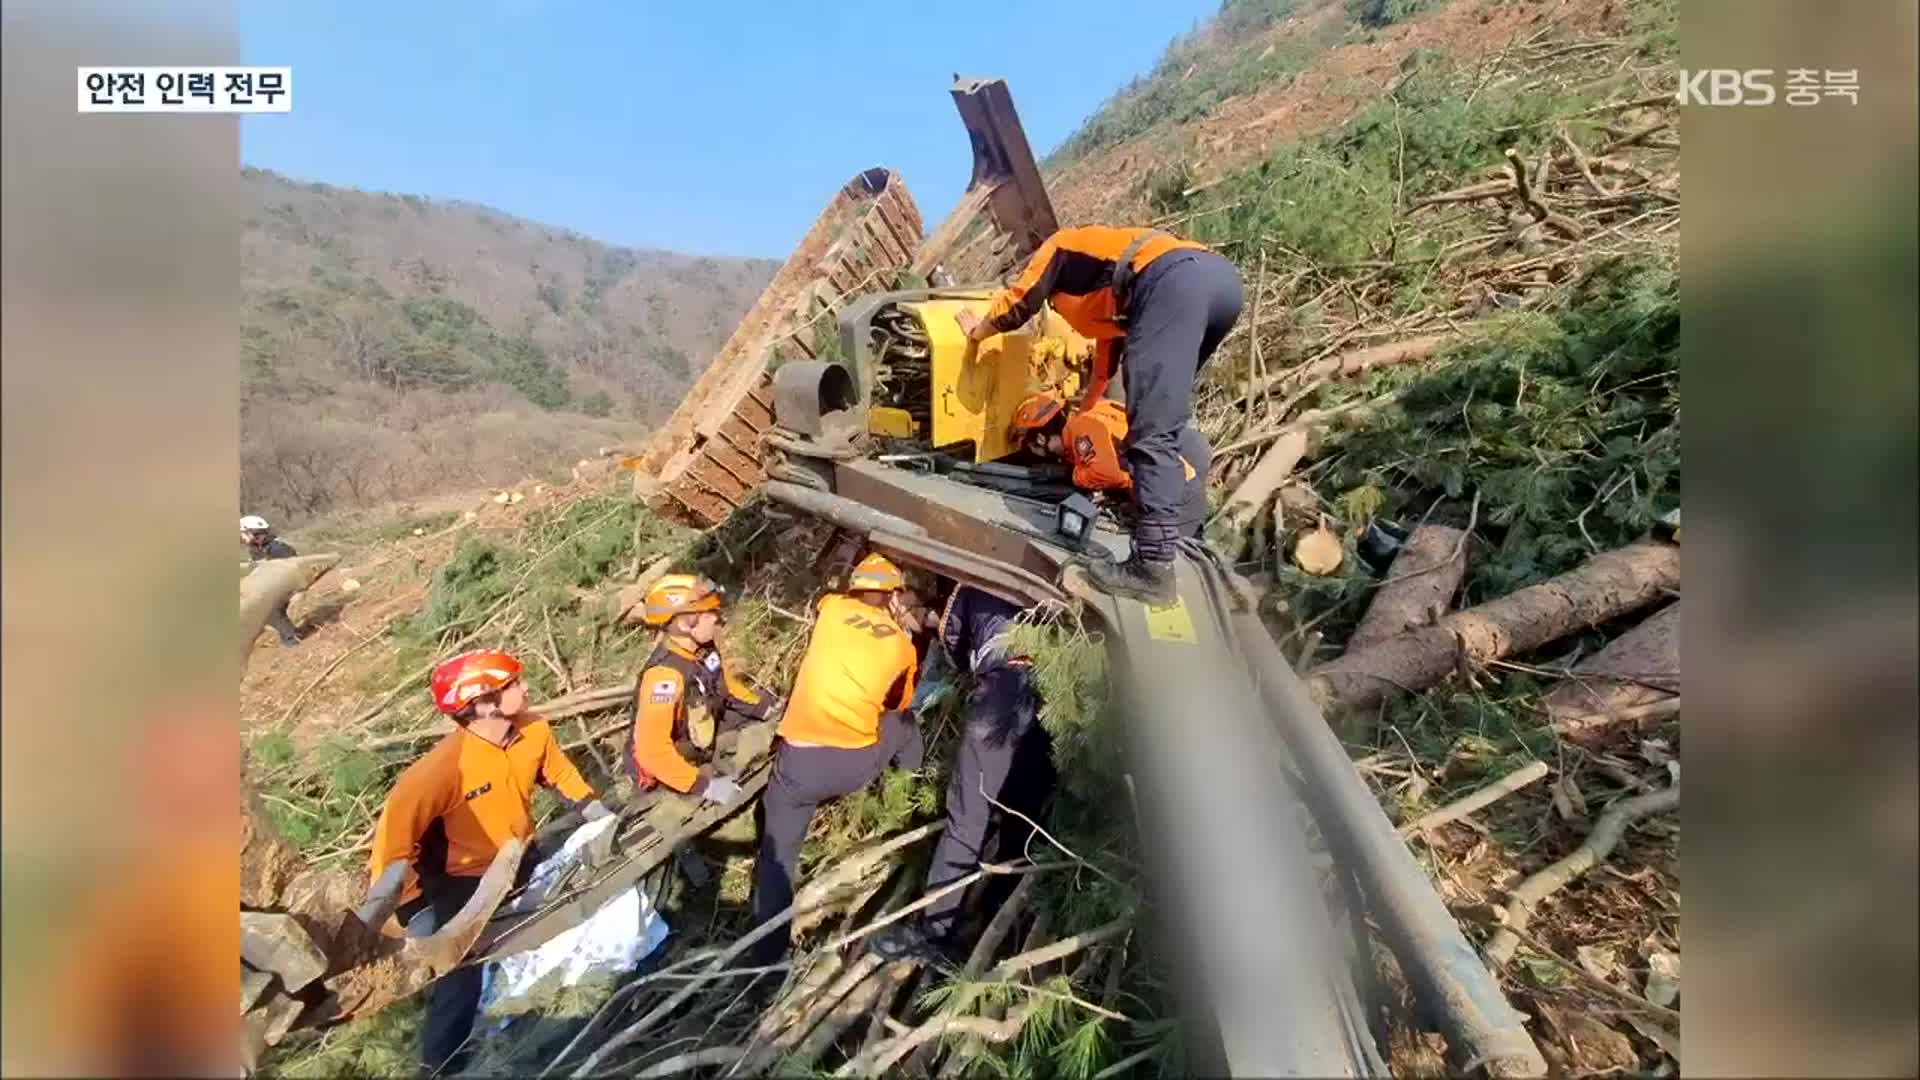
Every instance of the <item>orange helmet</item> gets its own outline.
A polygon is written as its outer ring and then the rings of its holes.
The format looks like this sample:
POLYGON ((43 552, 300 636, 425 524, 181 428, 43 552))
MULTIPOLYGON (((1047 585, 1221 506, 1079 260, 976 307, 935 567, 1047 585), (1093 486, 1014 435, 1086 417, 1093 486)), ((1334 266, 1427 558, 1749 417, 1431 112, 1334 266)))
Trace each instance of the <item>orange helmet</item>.
POLYGON ((522 670, 522 664, 510 654, 500 650, 475 650, 452 657, 438 665, 431 674, 430 684, 435 707, 445 714, 457 714, 467 707, 475 698, 502 690, 518 678, 522 670))
POLYGON ((1059 415, 1063 407, 1063 401, 1059 396, 1050 392, 1042 392, 1030 396, 1018 407, 1012 419, 1010 427, 1016 434, 1043 429, 1059 415))
POLYGON ((904 586, 904 578, 900 570, 890 561, 878 553, 870 553, 856 566, 849 576, 848 591, 892 591, 904 586))
POLYGON ((722 603, 723 590, 711 580, 690 574, 671 574, 662 578, 648 590, 644 601, 643 620, 649 626, 663 626, 677 614, 719 610, 722 603))

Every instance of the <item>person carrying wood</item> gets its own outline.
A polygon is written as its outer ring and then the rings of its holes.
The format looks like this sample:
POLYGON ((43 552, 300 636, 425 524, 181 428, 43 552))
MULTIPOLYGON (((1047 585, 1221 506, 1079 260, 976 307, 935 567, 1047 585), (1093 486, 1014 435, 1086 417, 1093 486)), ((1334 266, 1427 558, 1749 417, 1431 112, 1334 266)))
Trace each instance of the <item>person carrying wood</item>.
MULTIPOLYGON (((248 515, 240 518, 241 537, 247 549, 249 563, 297 557, 297 550, 274 533, 270 524, 263 517, 248 515)), ((288 602, 282 602, 269 617, 269 623, 278 633, 283 647, 297 647, 302 639, 288 613, 288 602)))
MULTIPOLYGON (((502 650, 476 650, 449 658, 432 671, 430 685, 435 708, 453 719, 458 727, 402 773, 384 804, 374 835, 370 863, 372 887, 356 914, 364 925, 377 930, 395 910, 408 936, 425 937, 450 921, 474 894, 500 846, 512 837, 531 842, 534 832, 530 801, 536 784, 545 784, 592 822, 611 814, 560 747, 548 722, 528 709, 519 660, 502 650)), ((483 992, 481 966, 468 964, 443 976, 430 987, 421 1036, 422 1063, 430 1071, 458 1071, 483 992)), ((530 852, 521 862, 522 882, 540 860, 530 852)))
MULTIPOLYGON (((912 699, 919 658, 914 639, 926 618, 905 593, 902 571, 875 552, 865 557, 850 573, 845 593, 831 593, 820 599, 810 641, 778 729, 772 777, 761 801, 761 838, 756 861, 752 905, 757 924, 783 913, 794 901, 793 879, 802 843, 818 804, 862 789, 890 767, 916 771, 922 764, 924 744, 907 706, 912 699)), ((776 963, 786 951, 789 934, 776 932, 763 939, 755 950, 756 963, 776 963)))
MULTIPOLYGON (((1230 261, 1202 245, 1153 229, 1091 225, 1060 229, 1042 244, 1013 282, 995 296, 984 318, 963 310, 955 316, 963 332, 974 342, 1018 328, 1048 302, 1078 333, 1095 341, 1092 375, 1077 411, 1086 411, 1101 398, 1116 368, 1122 370, 1130 435, 1126 451, 1140 512, 1130 557, 1121 564, 1098 559, 1088 566, 1089 579, 1108 592, 1165 605, 1174 599, 1173 558, 1178 540, 1183 478, 1179 449, 1191 419, 1192 390, 1199 372, 1238 319, 1244 299, 1240 274, 1230 261)), ((1204 486, 1205 468, 1194 462, 1204 486)))
MULTIPOLYGON (((1013 434, 1032 454, 1064 460, 1071 468, 1070 479, 1075 488, 1094 493, 1118 491, 1131 498, 1135 487, 1125 456, 1129 428, 1124 407, 1112 400, 1100 400, 1084 410, 1070 413, 1058 393, 1043 392, 1031 396, 1019 406, 1010 425, 1013 434)), ((1183 482, 1176 527, 1181 536, 1197 534, 1208 516, 1205 478, 1212 451, 1198 431, 1190 426, 1184 429, 1176 448, 1183 482)))
MULTIPOLYGON (((1036 723, 1039 700, 1032 678, 1030 658, 1013 652, 1007 636, 1021 609, 993 595, 963 584, 951 593, 938 621, 938 639, 957 669, 973 677, 965 708, 963 738, 945 796, 946 825, 928 871, 926 891, 933 892, 972 873, 995 847, 1003 859, 1021 851, 1028 834, 1028 823, 1000 812, 995 802, 1033 818, 1050 794, 1055 780, 1047 732, 1036 723), (990 832, 998 834, 998 844, 990 844, 990 832)), ((911 955, 930 960, 951 958, 964 890, 956 890, 935 901, 920 917, 895 923, 869 939, 868 949, 888 961, 911 955)))
POLYGON ((711 580, 687 574, 670 574, 660 579, 645 595, 642 621, 665 631, 635 683, 635 717, 628 741, 626 767, 638 790, 650 790, 658 785, 711 802, 728 803, 738 796, 741 786, 732 778, 715 773, 709 765, 718 736, 745 720, 761 720, 772 714, 777 705, 735 676, 714 644, 722 621, 723 590, 711 580))

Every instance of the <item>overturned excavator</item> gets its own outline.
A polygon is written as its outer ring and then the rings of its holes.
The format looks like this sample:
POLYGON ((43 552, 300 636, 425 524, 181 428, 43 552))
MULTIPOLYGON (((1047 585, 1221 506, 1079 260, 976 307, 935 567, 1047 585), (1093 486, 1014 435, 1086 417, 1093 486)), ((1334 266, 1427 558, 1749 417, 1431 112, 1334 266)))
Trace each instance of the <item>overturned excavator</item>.
POLYGON ((638 490, 658 510, 697 524, 717 524, 756 493, 823 519, 894 559, 1024 605, 1077 601, 1107 633, 1140 830, 1159 889, 1191 958, 1189 1028, 1199 1071, 1236 1076, 1383 1076, 1386 1050, 1370 1020, 1374 935, 1390 950, 1422 1009, 1415 1025, 1442 1032, 1458 1067, 1501 1075, 1543 1075, 1546 1064, 1497 982, 1395 830, 1255 612, 1246 582, 1206 546, 1190 542, 1178 564, 1178 602, 1158 609, 1090 590, 1078 563, 1125 556, 1126 536, 1112 521, 1074 509, 1057 469, 1013 464, 1007 425, 1022 398, 1043 387, 1071 392, 1092 348, 1048 310, 1019 330, 970 344, 957 329, 956 311, 984 313, 993 287, 1055 229, 1054 214, 1003 81, 959 80, 952 92, 975 151, 972 184, 948 218, 909 253, 898 242, 911 205, 896 175, 873 169, 848 188, 794 256, 814 273, 789 262, 649 456, 638 490))
MULTIPOLYGON (((1026 394, 1048 386, 1071 394, 1092 348, 1049 311, 1017 330, 972 345, 957 331, 956 311, 984 311, 993 287, 1056 229, 1055 217, 1004 81, 959 79, 951 91, 975 152, 971 184, 954 210, 925 239, 919 214, 897 173, 865 170, 841 190, 662 430, 629 462, 638 496, 662 514, 700 528, 716 525, 759 496, 834 523, 842 536, 950 581, 967 583, 1021 605, 1076 602, 1105 631, 1137 819, 1157 898, 1190 959, 1183 998, 1194 1072, 1238 1076, 1374 1076, 1388 1073, 1373 992, 1374 938, 1390 950, 1421 1008, 1414 1024, 1443 1033, 1457 1068, 1499 1075, 1544 1075, 1546 1064, 1488 968, 1450 914, 1255 613, 1245 581, 1204 545, 1190 544, 1177 565, 1178 602, 1158 609, 1089 589, 1079 564, 1125 554, 1125 532, 1069 495, 1058 469, 1018 464, 1007 423, 1026 394)), ((620 859, 535 916, 497 917, 505 889, 484 890, 453 932, 419 943, 375 939, 308 914, 343 910, 285 882, 267 912, 288 912, 315 937, 314 989, 251 1010, 263 1030, 362 1014, 434 977, 455 961, 507 956, 551 940, 671 857, 677 843, 739 810, 739 800, 680 821, 641 820, 622 827, 620 859)), ((770 774, 766 730, 733 748, 743 801, 758 794, 770 774)), ((242 615, 310 583, 317 567, 267 582, 242 615)))

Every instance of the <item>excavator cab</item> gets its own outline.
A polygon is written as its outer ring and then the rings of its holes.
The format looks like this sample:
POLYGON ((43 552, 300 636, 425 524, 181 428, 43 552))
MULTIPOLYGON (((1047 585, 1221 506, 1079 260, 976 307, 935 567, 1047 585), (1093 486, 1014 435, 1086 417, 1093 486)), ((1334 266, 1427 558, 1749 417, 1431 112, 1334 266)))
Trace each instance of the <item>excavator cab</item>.
POLYGON ((923 444, 933 450, 969 447, 975 464, 1004 460, 1021 448, 1008 434, 1014 413, 1029 394, 1048 389, 1069 397, 1081 386, 1091 360, 1094 343, 1073 331, 1061 317, 1048 308, 1024 327, 974 343, 965 338, 954 317, 965 310, 984 317, 993 291, 984 289, 918 290, 875 295, 850 305, 840 320, 840 345, 861 388, 868 433, 876 437, 923 444))

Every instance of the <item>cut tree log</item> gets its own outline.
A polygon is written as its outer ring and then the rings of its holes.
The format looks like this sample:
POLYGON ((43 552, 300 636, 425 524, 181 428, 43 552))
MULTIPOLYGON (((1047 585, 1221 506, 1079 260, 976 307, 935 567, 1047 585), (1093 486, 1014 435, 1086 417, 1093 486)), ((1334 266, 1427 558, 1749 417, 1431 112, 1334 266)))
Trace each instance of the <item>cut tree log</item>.
POLYGON ((1323 710, 1372 706, 1396 688, 1413 694, 1437 684, 1464 663, 1478 665, 1537 648, 1568 634, 1641 609, 1679 590, 1680 550, 1673 544, 1648 540, 1597 555, 1570 572, 1447 617, 1434 626, 1418 628, 1365 648, 1354 650, 1314 669, 1307 688, 1323 710))
POLYGON ((253 644, 275 611, 299 592, 311 587, 315 581, 340 561, 339 554, 319 554, 285 559, 264 560, 256 564, 239 582, 239 655, 244 666, 253 644))
POLYGON ((1467 570, 1466 532, 1445 525, 1423 525, 1414 529, 1393 559, 1389 571, 1347 643, 1348 651, 1378 644, 1408 630, 1436 623, 1448 612, 1467 570))
POLYGON ((1428 360, 1461 338, 1457 333, 1427 335, 1348 351, 1308 362, 1269 377, 1261 382, 1253 392, 1262 395, 1280 386, 1304 386, 1318 382, 1327 382, 1353 378, 1380 368, 1428 360))
POLYGON ((1680 662, 1679 649, 1680 605, 1677 601, 1660 610, 1572 668, 1569 679, 1553 689, 1542 699, 1541 708, 1557 726, 1571 718, 1596 714, 1617 714, 1675 697, 1679 690, 1680 662))
POLYGON ((1283 485, 1306 453, 1309 445, 1309 432, 1303 429, 1295 429, 1276 440, 1237 488, 1230 495, 1220 514, 1217 527, 1222 536, 1234 537, 1243 534, 1278 488, 1283 485))

